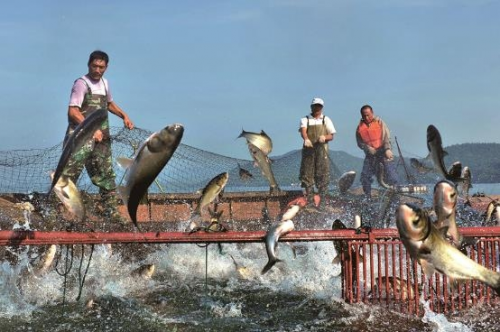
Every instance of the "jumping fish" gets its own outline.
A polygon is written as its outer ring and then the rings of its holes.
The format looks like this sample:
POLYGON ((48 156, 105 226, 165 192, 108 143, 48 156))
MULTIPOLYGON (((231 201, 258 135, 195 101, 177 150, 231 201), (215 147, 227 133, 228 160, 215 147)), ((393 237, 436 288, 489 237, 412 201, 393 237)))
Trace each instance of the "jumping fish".
POLYGON ((202 191, 200 199, 199 199, 197 207, 194 214, 201 215, 202 209, 206 206, 212 202, 218 197, 220 196, 224 189, 229 179, 229 175, 226 171, 217 175, 209 181, 202 191))
POLYGON ((354 182, 356 176, 356 172, 354 171, 350 171, 343 173, 340 177, 338 181, 338 188, 341 195, 345 194, 351 187, 354 182))
POLYGON ((251 143, 248 144, 249 151, 253 159, 257 165, 260 169, 264 177, 269 181, 270 185, 270 194, 275 194, 280 190, 271 167, 271 163, 267 155, 262 152, 259 148, 251 143))
POLYGON ((270 270, 277 262, 281 261, 276 255, 276 251, 278 243, 279 238, 284 235, 288 233, 294 229, 294 224, 292 220, 284 220, 272 224, 265 237, 266 250, 268 255, 268 262, 262 270, 260 274, 264 274, 270 270))
MULTIPOLYGON (((82 221, 85 217, 86 213, 84 204, 81 195, 76 186, 70 178, 63 175, 62 174, 53 189, 56 195, 63 204, 67 211, 75 218, 79 221, 82 221)), ((53 178, 54 172, 51 173, 51 178, 53 178)))
POLYGON ((130 217, 137 228, 137 211, 139 203, 156 177, 161 172, 172 156, 180 143, 183 135, 184 129, 181 124, 172 124, 153 134, 140 146, 135 155, 134 159, 120 158, 117 160, 122 166, 127 168, 126 185, 118 188, 125 205, 127 206, 130 217))
POLYGON ((53 177, 50 189, 49 188, 48 194, 50 194, 58 181, 71 156, 92 140, 94 134, 101 126, 107 118, 107 109, 99 109, 88 116, 77 126, 64 145, 62 153, 55 171, 53 177))
POLYGON ((422 267, 425 274, 429 277, 437 271, 455 280, 478 280, 488 285, 500 295, 500 274, 488 269, 472 260, 446 241, 434 225, 429 219, 427 212, 412 204, 407 203, 400 205, 396 212, 396 218, 397 226, 401 240, 412 258, 416 260, 422 267))
POLYGON ((269 155, 273 148, 271 139, 262 129, 260 133, 248 132, 247 132, 242 129, 242 131, 238 138, 243 137, 248 141, 246 142, 255 146, 259 149, 260 149, 265 156, 269 155))

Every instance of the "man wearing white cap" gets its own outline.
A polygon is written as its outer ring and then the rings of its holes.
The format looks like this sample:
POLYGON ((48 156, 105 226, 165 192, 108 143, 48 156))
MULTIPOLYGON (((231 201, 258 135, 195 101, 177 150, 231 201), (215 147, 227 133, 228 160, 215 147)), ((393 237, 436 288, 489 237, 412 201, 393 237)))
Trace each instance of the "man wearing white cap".
POLYGON ((307 200, 308 207, 315 208, 314 199, 314 187, 316 184, 320 197, 320 210, 324 210, 326 206, 326 199, 330 178, 330 167, 328 142, 332 140, 336 131, 330 118, 323 114, 324 101, 320 98, 313 98, 311 105, 311 114, 307 115, 300 120, 300 127, 299 131, 303 140, 302 158, 300 172, 301 187, 305 188, 305 193, 307 200))

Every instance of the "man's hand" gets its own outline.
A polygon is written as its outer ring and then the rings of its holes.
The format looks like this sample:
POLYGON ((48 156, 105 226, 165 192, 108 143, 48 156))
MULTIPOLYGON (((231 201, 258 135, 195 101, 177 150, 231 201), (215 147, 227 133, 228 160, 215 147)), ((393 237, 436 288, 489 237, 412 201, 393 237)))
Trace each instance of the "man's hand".
POLYGON ((319 135, 318 142, 321 143, 325 143, 326 139, 327 138, 323 135, 321 135, 320 137, 319 135))
POLYGON ((304 142, 303 146, 305 147, 312 148, 313 146, 312 142, 308 139, 305 139, 304 142))
POLYGON ((365 153, 368 155, 375 155, 377 151, 376 149, 370 146, 366 145, 365 149, 365 153))
POLYGON ((388 148, 385 152, 385 155, 386 159, 390 161, 393 160, 394 157, 392 151, 389 149, 388 148))
POLYGON ((126 127, 131 130, 134 128, 134 124, 133 123, 129 118, 128 116, 125 116, 123 120, 125 127, 126 127))
POLYGON ((93 137, 96 143, 97 142, 101 142, 103 140, 103 136, 104 136, 102 131, 100 130, 98 130, 94 133, 93 137))

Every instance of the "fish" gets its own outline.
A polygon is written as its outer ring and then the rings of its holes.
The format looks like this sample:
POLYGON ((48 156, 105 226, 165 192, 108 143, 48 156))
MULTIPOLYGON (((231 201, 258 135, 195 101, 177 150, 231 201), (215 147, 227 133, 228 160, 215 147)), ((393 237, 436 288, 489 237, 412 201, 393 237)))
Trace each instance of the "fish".
POLYGON ((459 165, 456 161, 450 169, 454 174, 450 174, 446 168, 444 162, 444 157, 449 154, 443 149, 441 136, 437 128, 433 125, 429 125, 427 129, 427 145, 430 155, 435 167, 440 174, 446 179, 455 182, 455 183, 463 181, 460 174, 461 168, 461 164, 459 165), (460 167, 460 171, 453 169, 460 167))
POLYGON ((427 129, 427 147, 429 152, 435 168, 443 175, 446 179, 448 175, 446 168, 444 164, 444 157, 449 154, 443 149, 441 136, 437 128, 433 125, 429 125, 427 129))
POLYGON ((373 296, 373 294, 380 294, 381 299, 384 296, 400 300, 405 301, 409 299, 411 300, 415 299, 415 288, 414 284, 398 277, 390 276, 384 276, 375 278, 372 290, 369 295, 373 296))
POLYGON ((230 254, 229 255, 232 260, 236 270, 237 271, 240 278, 245 279, 249 279, 251 275, 251 270, 246 267, 239 264, 237 262, 234 257, 230 254))
POLYGON ((409 203, 399 205, 396 214, 396 222, 400 238, 411 257, 419 263, 427 277, 432 276, 436 271, 447 276, 451 279, 452 283, 456 280, 477 280, 486 284, 500 294, 500 274, 488 269, 472 260, 457 249, 444 239, 434 224, 430 222, 427 212, 416 205, 409 203))
POLYGON ((348 171, 344 173, 343 173, 338 180, 338 187, 340 194, 345 194, 351 187, 354 182, 356 176, 356 172, 354 171, 348 171))
POLYGON ((268 257, 268 262, 261 271, 261 275, 267 273, 276 263, 281 261, 276 255, 276 251, 278 243, 280 237, 288 233, 294 229, 294 224, 292 220, 285 220, 273 223, 266 234, 265 239, 266 249, 268 257))
POLYGON ((80 150, 84 146, 90 142, 93 142, 93 136, 96 131, 100 129, 102 125, 108 117, 106 109, 99 109, 88 116, 76 127, 65 143, 57 166, 53 176, 51 186, 48 192, 49 195, 57 183, 72 155, 80 150))
POLYGON ((247 170, 241 167, 241 166, 238 162, 239 174, 240 179, 244 180, 248 180, 254 177, 253 176, 248 170, 247 170))
POLYGON ((255 146, 259 149, 260 149, 265 156, 269 155, 272 150, 273 147, 271 138, 270 138, 262 129, 260 133, 248 132, 247 132, 242 129, 242 131, 238 138, 244 137, 247 141, 247 143, 251 144, 255 146))
POLYGON ((228 172, 224 172, 217 175, 209 181, 203 189, 194 214, 197 215, 201 215, 203 208, 213 202, 217 198, 221 195, 228 181, 229 177, 228 172))
POLYGON ((469 197, 469 190, 473 187, 472 184, 472 175, 469 167, 465 166, 462 170, 461 177, 463 180, 461 184, 461 190, 463 197, 464 195, 467 201, 469 197))
MULTIPOLYGON (((74 218, 78 221, 83 221, 86 215, 86 211, 81 194, 80 193, 76 186, 70 178, 63 175, 61 175, 53 190, 56 195, 63 204, 66 209, 71 215, 74 218)), ((54 176, 54 172, 52 171, 50 175, 52 179, 54 176)))
POLYGON ((141 277, 144 279, 151 279, 156 269, 154 264, 144 264, 139 267, 131 272, 131 275, 134 277, 141 277))
POLYGON ((149 187, 171 158, 181 141, 184 131, 184 127, 180 124, 176 123, 168 126, 153 134, 143 142, 137 151, 133 159, 122 158, 118 158, 118 163, 127 169, 126 180, 126 186, 118 186, 118 190, 127 209, 130 217, 136 227, 139 228, 137 222, 137 211, 139 203, 146 193, 149 187))
POLYGON ((488 205, 485 214, 485 225, 490 226, 494 226, 499 225, 500 221, 500 205, 496 200, 492 200, 488 205))
POLYGON ((376 175, 377 181, 380 186, 385 189, 394 189, 394 187, 393 186, 386 183, 385 180, 385 167, 383 163, 384 162, 380 162, 378 166, 378 169, 376 175))
POLYGON ((441 180, 435 185, 434 189, 433 204, 437 219, 434 224, 436 228, 442 230, 446 238, 448 238, 455 247, 460 248, 463 241, 463 237, 459 231, 456 222, 456 207, 458 199, 458 194, 456 189, 456 185, 452 182, 447 180, 441 180))
POLYGON ((279 187, 272 171, 271 163, 267 155, 262 152, 259 148, 251 143, 248 143, 248 147, 250 154, 258 167, 259 167, 261 171, 263 176, 269 181, 270 185, 270 194, 274 194, 280 191, 279 187))
POLYGON ((360 215, 358 214, 357 213, 354 217, 354 219, 353 224, 355 229, 357 229, 361 227, 362 223, 362 219, 360 215))
POLYGON ((448 171, 448 175, 449 179, 457 179, 461 178, 462 172, 462 165, 460 161, 455 161, 450 167, 448 171))
POLYGON ((34 269, 35 274, 38 275, 42 275, 46 273, 52 264, 54 260, 57 249, 57 246, 54 244, 52 244, 42 253, 39 260, 34 269))
POLYGON ((289 206, 285 212, 283 214, 281 218, 281 221, 284 221, 293 219, 301 209, 300 205, 296 204, 292 204, 294 205, 289 206))
POLYGON ((415 158, 410 158, 410 164, 417 172, 421 174, 425 174, 433 170, 433 168, 427 166, 422 163, 422 162, 415 158))
MULTIPOLYGON (((337 264, 341 263, 341 254, 344 253, 344 258, 347 259, 349 258, 347 256, 349 248, 347 241, 343 240, 334 240, 333 243, 336 253, 336 255, 332 261, 332 264, 337 264)), ((363 261, 363 258, 361 254, 356 255, 356 251, 351 247, 351 256, 353 260, 353 271, 356 271, 358 264, 363 261)), ((336 219, 332 224, 332 230, 340 230, 349 229, 345 225, 340 219, 336 219)))

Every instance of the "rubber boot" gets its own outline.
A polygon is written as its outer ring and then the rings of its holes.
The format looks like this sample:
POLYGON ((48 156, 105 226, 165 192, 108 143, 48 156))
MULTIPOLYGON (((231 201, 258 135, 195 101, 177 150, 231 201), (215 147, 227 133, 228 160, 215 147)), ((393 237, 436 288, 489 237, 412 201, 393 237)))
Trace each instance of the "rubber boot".
POLYGON ((319 211, 315 204, 314 195, 314 190, 311 188, 306 188, 305 193, 307 201, 307 204, 305 208, 305 211, 310 212, 315 212, 315 213, 319 212, 319 211))

